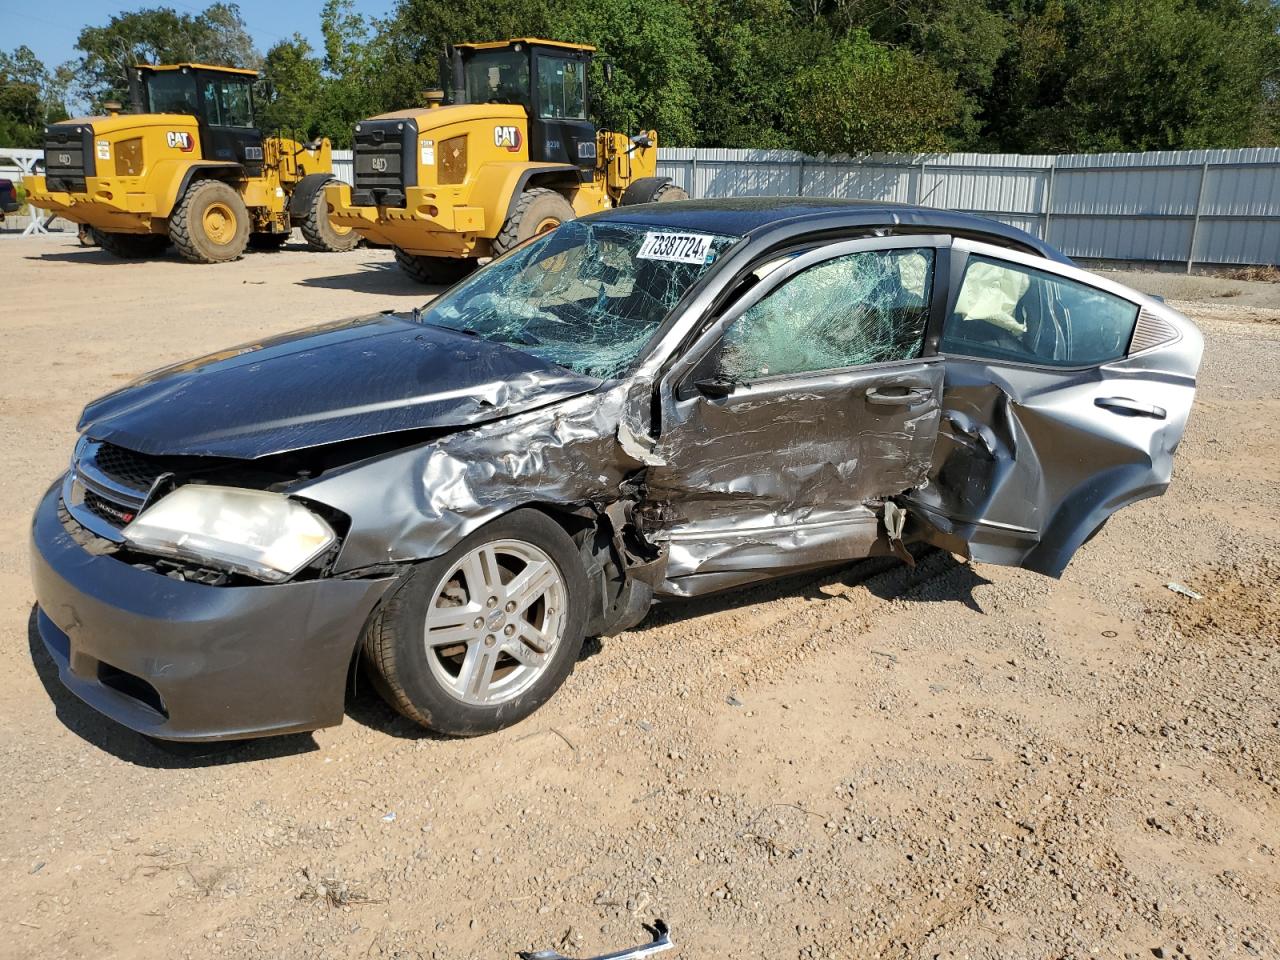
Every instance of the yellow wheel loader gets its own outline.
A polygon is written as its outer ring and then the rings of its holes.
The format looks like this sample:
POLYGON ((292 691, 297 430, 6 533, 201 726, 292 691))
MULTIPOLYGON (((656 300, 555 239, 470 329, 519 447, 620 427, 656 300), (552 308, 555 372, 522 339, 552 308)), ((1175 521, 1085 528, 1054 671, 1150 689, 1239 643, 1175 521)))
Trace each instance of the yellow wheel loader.
POLYGON ((254 71, 187 63, 131 68, 129 77, 134 113, 121 114, 117 105, 108 105, 108 115, 68 120, 46 127, 44 173, 24 180, 30 202, 83 226, 103 249, 125 258, 158 254, 169 242, 188 261, 210 263, 237 259, 247 247, 277 250, 298 225, 311 249, 330 251, 352 250, 360 238, 350 228, 330 223, 324 189, 333 179, 330 142, 326 139, 307 145, 279 136, 264 136, 253 120, 254 71))
POLYGON ((426 283, 451 283, 473 269, 479 258, 495 256, 573 217, 622 204, 685 199, 688 195, 667 178, 656 176, 657 134, 651 130, 634 137, 595 128, 589 117, 588 71, 594 47, 529 37, 500 42, 457 44, 446 54, 440 69, 452 88, 448 106, 443 90, 428 93, 428 107, 381 115, 356 124, 354 138, 354 184, 330 184, 326 189, 332 222, 381 245, 395 246, 397 262, 412 277, 426 283))

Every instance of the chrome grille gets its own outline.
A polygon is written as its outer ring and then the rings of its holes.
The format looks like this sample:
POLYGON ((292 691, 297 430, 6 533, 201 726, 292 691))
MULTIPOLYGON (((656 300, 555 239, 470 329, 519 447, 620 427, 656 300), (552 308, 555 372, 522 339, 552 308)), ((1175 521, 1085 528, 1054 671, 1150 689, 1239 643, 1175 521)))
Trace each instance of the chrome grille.
POLYGON ((97 535, 116 542, 123 541, 123 528, 143 509, 154 483, 166 472, 160 468, 158 459, 135 453, 116 446, 85 438, 80 441, 63 486, 63 499, 66 509, 79 524, 97 535))
POLYGON ((94 466, 105 475, 131 488, 145 491, 149 490, 157 478, 166 472, 162 458, 145 455, 104 442, 97 445, 92 458, 94 466))

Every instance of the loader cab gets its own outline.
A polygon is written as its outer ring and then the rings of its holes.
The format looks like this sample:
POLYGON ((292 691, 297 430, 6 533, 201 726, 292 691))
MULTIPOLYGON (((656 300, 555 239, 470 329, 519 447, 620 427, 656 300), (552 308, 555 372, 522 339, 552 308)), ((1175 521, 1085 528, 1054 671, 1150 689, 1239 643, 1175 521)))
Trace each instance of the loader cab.
MULTIPOLYGON (((528 153, 530 161, 564 163, 578 166, 583 182, 591 181, 596 163, 596 128, 589 118, 588 72, 595 47, 533 38, 525 38, 495 43, 458 44, 454 47, 453 100, 459 103, 498 103, 523 105, 528 115, 528 153)), ((521 144, 510 144, 514 151, 521 144)))
MULTIPOLYGON (((263 163, 263 136, 254 119, 253 87, 258 77, 255 71, 195 64, 135 67, 143 96, 143 109, 149 113, 170 113, 191 115, 198 121, 201 159, 241 163, 248 177, 261 176, 263 163)), ((184 147, 180 141, 175 147, 181 151, 184 147)))

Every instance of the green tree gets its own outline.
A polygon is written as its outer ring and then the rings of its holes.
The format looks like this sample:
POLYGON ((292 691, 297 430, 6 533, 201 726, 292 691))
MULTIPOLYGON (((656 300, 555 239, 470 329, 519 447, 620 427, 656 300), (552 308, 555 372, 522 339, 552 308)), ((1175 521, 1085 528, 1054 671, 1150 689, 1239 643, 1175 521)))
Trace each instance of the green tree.
POLYGON ((41 144, 43 125, 66 118, 65 93, 69 75, 68 67, 59 67, 51 74, 30 48, 23 45, 8 53, 0 52, 0 146, 35 148, 41 144))
POLYGON ((1083 8, 1075 60, 1079 67, 1067 82, 1060 113, 1071 147, 1080 150, 1151 150, 1249 146, 1263 123, 1266 84, 1277 77, 1280 64, 1280 6, 1236 0, 1207 0, 1198 4, 1181 0, 1113 0, 1083 8))
POLYGON ((127 67, 141 63, 201 62, 256 69, 261 62, 241 17, 238 5, 231 3, 213 3, 198 15, 180 14, 171 8, 158 7, 112 16, 106 26, 84 28, 79 35, 77 47, 83 54, 79 63, 80 92, 97 109, 107 100, 128 101, 127 67))
POLYGON ((965 110, 964 98, 948 74, 905 49, 875 43, 863 32, 838 43, 830 53, 796 74, 793 86, 792 137, 796 147, 810 153, 920 152, 949 150, 953 143, 950 134, 962 120, 965 110))
POLYGON ((799 66, 830 53, 836 38, 825 23, 796 15, 788 0, 696 0, 692 6, 699 43, 710 64, 695 95, 698 144, 740 148, 788 148, 791 144, 790 120, 793 104, 792 80, 799 66))
POLYGON ((658 130, 660 143, 670 146, 690 146, 697 143, 698 91, 705 87, 710 71, 685 0, 599 0, 567 4, 562 16, 569 27, 566 35, 557 38, 589 43, 597 47, 597 59, 614 62, 613 79, 606 83, 599 63, 595 68, 593 101, 599 119, 611 127, 629 132, 651 128, 658 130))
POLYGON ((322 113, 322 91, 324 82, 321 61, 313 55, 310 45, 301 35, 295 34, 292 39, 277 43, 265 55, 262 68, 264 77, 269 83, 260 88, 256 104, 259 125, 265 130, 294 133, 305 139, 334 135, 322 113))

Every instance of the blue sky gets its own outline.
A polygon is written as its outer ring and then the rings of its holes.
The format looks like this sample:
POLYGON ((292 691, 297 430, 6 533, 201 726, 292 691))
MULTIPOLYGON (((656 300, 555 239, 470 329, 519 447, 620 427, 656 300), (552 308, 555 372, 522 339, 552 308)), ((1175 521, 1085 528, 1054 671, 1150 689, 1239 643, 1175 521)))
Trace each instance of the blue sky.
MULTIPOLYGON (((25 43, 50 68, 77 56, 74 46, 80 31, 84 26, 105 24, 111 15, 133 10, 156 7, 169 7, 180 13, 199 14, 208 4, 198 0, 144 0, 123 4, 104 2, 100 0, 60 0, 56 3, 40 3, 33 0, 0 0, 0 49, 8 51, 25 43)), ((242 0, 239 4, 242 16, 258 48, 264 52, 272 45, 296 32, 303 34, 318 48, 320 44, 319 22, 323 0, 242 0)), ((355 0, 356 11, 371 16, 385 16, 391 12, 395 0, 355 0)))

